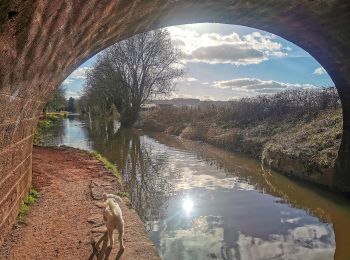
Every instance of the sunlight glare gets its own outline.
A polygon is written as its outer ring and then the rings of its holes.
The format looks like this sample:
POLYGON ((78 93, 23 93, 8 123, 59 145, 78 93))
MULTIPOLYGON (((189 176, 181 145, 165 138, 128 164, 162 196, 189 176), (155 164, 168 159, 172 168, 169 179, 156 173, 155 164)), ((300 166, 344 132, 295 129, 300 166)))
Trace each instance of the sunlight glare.
POLYGON ((186 213, 186 214, 190 214, 193 208, 193 203, 191 199, 187 198, 184 201, 182 207, 183 205, 183 208, 186 213))

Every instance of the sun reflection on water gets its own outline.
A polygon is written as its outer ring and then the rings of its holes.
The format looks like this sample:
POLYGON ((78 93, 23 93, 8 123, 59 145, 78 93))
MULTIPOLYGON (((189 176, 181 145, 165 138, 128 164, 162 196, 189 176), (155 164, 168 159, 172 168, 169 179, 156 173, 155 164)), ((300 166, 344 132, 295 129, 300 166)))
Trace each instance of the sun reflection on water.
POLYGON ((185 198, 183 202, 183 206, 182 204, 183 209, 188 216, 192 211, 193 209, 193 201, 189 198, 185 198))

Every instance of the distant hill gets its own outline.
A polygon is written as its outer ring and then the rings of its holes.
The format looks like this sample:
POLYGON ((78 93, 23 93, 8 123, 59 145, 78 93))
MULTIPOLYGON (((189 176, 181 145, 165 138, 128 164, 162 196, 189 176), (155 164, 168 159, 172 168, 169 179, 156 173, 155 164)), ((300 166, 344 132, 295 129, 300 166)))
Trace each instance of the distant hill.
POLYGON ((209 101, 211 100, 206 101, 202 101, 198 99, 186 98, 172 98, 174 99, 162 100, 153 100, 148 103, 153 103, 157 105, 163 104, 177 106, 177 107, 186 106, 193 107, 204 106, 208 106, 212 105, 221 106, 228 104, 228 101, 209 101))

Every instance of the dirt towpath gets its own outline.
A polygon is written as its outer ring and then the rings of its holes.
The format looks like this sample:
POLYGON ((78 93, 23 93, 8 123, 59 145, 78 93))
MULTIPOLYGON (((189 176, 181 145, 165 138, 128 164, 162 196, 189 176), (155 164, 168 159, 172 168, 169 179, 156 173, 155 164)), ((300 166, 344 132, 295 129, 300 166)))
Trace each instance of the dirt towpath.
MULTIPOLYGON (((101 205, 103 192, 114 193, 117 189, 121 189, 121 185, 111 173, 107 171, 99 161, 89 154, 68 148, 59 149, 35 147, 33 153, 33 187, 40 192, 40 196, 36 204, 32 206, 25 220, 25 224, 15 227, 0 248, 0 259, 9 259, 13 260, 22 259, 36 260, 41 259, 88 259, 92 251, 90 240, 100 238, 104 229, 102 218, 102 209, 97 206, 101 205)), ((125 245, 126 249, 120 259, 159 259, 156 249, 149 239, 142 223, 135 211, 129 208, 127 198, 121 206, 125 223, 125 245)), ((109 259, 115 259, 120 245, 116 242, 109 259)), ((115 236, 117 242, 117 234, 115 236)))

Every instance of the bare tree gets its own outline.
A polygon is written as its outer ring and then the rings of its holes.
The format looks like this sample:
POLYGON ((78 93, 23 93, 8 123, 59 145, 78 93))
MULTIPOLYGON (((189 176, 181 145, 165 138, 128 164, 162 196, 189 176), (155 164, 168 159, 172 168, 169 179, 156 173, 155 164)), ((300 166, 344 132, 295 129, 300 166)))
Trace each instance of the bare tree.
POLYGON ((104 97, 107 106, 114 104, 121 116, 120 119, 122 127, 131 127, 136 121, 142 105, 151 97, 159 95, 167 95, 174 90, 175 84, 175 79, 183 76, 183 71, 178 65, 181 52, 174 47, 171 41, 170 36, 167 30, 163 29, 139 34, 135 36, 115 44, 99 55, 93 69, 87 73, 87 81, 85 89, 85 95, 94 98, 94 93, 104 97))

